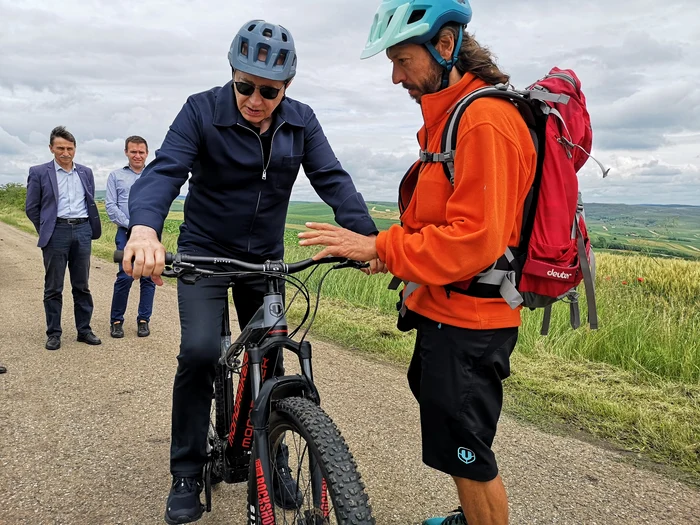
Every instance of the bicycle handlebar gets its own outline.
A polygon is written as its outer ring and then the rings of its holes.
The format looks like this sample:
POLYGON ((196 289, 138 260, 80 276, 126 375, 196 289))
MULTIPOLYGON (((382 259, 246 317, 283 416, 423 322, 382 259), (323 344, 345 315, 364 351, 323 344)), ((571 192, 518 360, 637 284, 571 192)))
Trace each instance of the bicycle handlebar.
MULTIPOLYGON (((167 252, 165 256, 165 265, 171 265, 180 263, 192 265, 202 264, 220 266, 229 266, 243 271, 252 272, 268 272, 290 274, 297 273, 315 265, 335 263, 346 263, 349 267, 362 268, 368 266, 367 263, 360 262, 341 257, 325 257, 319 260, 307 259, 293 263, 285 263, 282 261, 269 261, 259 264, 250 263, 234 259, 218 257, 206 257, 167 252)), ((123 260, 123 250, 116 250, 113 255, 113 259, 115 263, 121 263, 123 260)))

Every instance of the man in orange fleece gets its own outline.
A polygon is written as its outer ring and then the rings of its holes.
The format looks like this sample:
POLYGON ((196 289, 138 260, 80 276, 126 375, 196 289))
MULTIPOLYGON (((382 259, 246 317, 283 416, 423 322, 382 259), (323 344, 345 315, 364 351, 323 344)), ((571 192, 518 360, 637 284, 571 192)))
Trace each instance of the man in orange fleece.
MULTIPOLYGON (((502 408, 502 381, 510 375, 509 361, 521 322, 519 309, 514 310, 500 297, 474 297, 447 285, 471 279, 519 243, 524 202, 534 179, 537 160, 532 138, 516 107, 508 101, 482 97, 471 104, 460 120, 454 163, 454 186, 448 179, 440 162, 417 162, 403 178, 400 189, 401 226, 395 225, 371 239, 328 224, 309 223, 310 231, 299 234, 301 245, 326 245, 315 257, 333 255, 371 262, 373 271, 389 271, 400 279, 420 285, 411 295, 404 292, 404 303, 418 336, 408 374, 409 384, 420 405, 424 463, 454 477, 463 509, 447 517, 427 519, 423 525, 499 525, 508 523, 508 500, 491 447, 502 408)), ((441 139, 450 112, 463 97, 481 87, 508 82, 509 77, 499 70, 488 50, 480 46, 466 30, 472 14, 467 0, 384 0, 379 8, 362 58, 384 51, 393 64, 392 81, 401 84, 420 105, 425 123, 417 136, 423 152, 441 152, 441 139)))

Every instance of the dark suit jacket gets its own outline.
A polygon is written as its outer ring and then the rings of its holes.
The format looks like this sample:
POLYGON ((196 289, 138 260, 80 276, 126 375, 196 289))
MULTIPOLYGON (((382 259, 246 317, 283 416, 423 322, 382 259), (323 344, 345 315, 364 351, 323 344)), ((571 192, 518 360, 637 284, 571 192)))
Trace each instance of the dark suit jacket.
MULTIPOLYGON (((34 225, 39 235, 38 246, 42 248, 47 245, 53 233, 56 224, 58 204, 58 184, 54 161, 36 166, 30 167, 27 188, 27 195, 25 208, 27 216, 34 225)), ((75 168, 84 188, 88 211, 88 217, 92 232, 92 239, 98 239, 101 234, 101 226, 99 213, 94 200, 95 185, 92 170, 75 162, 75 168)))

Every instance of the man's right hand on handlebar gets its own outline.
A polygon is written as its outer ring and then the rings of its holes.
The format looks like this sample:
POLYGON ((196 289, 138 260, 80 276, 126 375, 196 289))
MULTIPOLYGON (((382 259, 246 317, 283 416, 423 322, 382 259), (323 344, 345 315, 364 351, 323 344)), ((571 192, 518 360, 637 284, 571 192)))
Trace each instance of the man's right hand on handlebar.
POLYGON ((156 231, 148 226, 138 225, 132 227, 130 237, 124 249, 122 265, 125 273, 129 275, 136 280, 142 277, 151 277, 154 283, 159 286, 163 284, 161 276, 165 265, 165 248, 158 238, 156 231))

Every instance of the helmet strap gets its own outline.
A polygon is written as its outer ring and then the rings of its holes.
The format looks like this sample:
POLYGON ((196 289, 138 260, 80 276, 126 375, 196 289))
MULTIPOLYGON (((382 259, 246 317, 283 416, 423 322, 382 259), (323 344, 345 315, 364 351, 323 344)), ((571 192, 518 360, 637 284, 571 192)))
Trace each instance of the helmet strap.
POLYGON ((459 34, 455 46, 452 58, 449 60, 444 59, 430 41, 424 44, 426 48, 434 59, 443 69, 441 89, 445 89, 449 84, 449 76, 454 66, 457 62, 463 39, 464 28, 460 27, 459 34))

